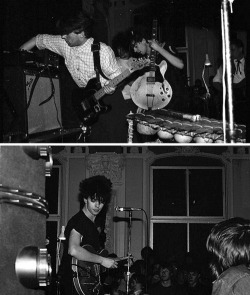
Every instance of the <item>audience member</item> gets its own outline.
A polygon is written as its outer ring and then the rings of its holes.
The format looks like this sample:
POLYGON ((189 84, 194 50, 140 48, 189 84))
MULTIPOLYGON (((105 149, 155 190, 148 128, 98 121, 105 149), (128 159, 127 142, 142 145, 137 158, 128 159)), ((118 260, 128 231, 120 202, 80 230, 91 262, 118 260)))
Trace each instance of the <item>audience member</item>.
POLYGON ((145 276, 138 274, 133 274, 130 279, 130 294, 133 295, 140 295, 144 294, 145 290, 145 276))
POLYGON ((234 294, 241 295, 248 295, 250 292, 250 272, 249 268, 250 264, 250 221, 242 218, 236 217, 219 223, 214 226, 207 240, 207 249, 211 256, 211 264, 210 264, 212 271, 216 278, 213 284, 212 295, 230 295, 234 294))
POLYGON ((187 287, 188 295, 201 295, 199 294, 205 295, 209 295, 209 291, 207 287, 201 283, 201 272, 199 266, 195 264, 191 264, 193 265, 189 265, 187 276, 187 287))
POLYGON ((171 278, 171 268, 169 264, 165 263, 163 263, 160 267, 160 281, 152 286, 151 287, 148 292, 151 295, 175 295, 187 295, 186 289, 181 286, 178 286, 173 284, 171 278))
MULTIPOLYGON (((242 41, 238 39, 232 39, 230 44, 231 54, 232 75, 233 75, 232 79, 233 97, 233 106, 235 110, 234 113, 236 123, 237 122, 246 121, 245 115, 246 108, 245 104, 246 102, 246 66, 244 54, 244 45, 242 41)), ((216 89, 222 94, 223 86, 222 82, 223 66, 221 65, 217 70, 217 72, 213 79, 213 84, 216 89)), ((220 99, 220 106, 222 109, 222 95, 218 96, 220 99)))

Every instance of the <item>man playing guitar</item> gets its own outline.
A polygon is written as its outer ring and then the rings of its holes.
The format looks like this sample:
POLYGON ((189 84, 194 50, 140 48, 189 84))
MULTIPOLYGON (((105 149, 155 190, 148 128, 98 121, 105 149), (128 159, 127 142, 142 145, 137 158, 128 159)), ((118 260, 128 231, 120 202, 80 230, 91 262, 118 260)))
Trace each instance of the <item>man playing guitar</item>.
MULTIPOLYGON (((185 89, 185 82, 183 78, 183 71, 184 65, 183 61, 180 56, 175 47, 168 42, 161 43, 157 41, 157 32, 157 28, 153 28, 153 32, 156 31, 150 36, 149 32, 142 30, 137 30, 133 31, 133 36, 131 40, 131 48, 135 53, 143 56, 147 56, 151 57, 153 52, 155 56, 156 74, 155 72, 156 83, 159 79, 159 77, 163 74, 164 78, 170 85, 172 89, 172 97, 170 102, 164 105, 163 103, 164 108, 167 104, 167 108, 173 109, 177 111, 184 111, 185 105, 186 90, 185 89), (161 70, 161 64, 165 65, 161 70), (165 66, 165 70, 163 69, 165 66), (159 75, 159 71, 161 74, 159 75)), ((153 24, 154 27, 154 21, 153 24)))
POLYGON ((60 271, 62 273, 61 286, 61 293, 69 295, 72 294, 81 294, 85 295, 94 294, 102 294, 102 289, 99 276, 101 267, 108 268, 117 268, 117 261, 111 258, 103 257, 101 253, 99 234, 96 223, 96 216, 102 211, 104 207, 109 201, 111 196, 112 184, 105 176, 94 176, 81 181, 79 190, 80 190, 79 198, 84 203, 82 209, 69 220, 65 230, 66 241, 60 271))

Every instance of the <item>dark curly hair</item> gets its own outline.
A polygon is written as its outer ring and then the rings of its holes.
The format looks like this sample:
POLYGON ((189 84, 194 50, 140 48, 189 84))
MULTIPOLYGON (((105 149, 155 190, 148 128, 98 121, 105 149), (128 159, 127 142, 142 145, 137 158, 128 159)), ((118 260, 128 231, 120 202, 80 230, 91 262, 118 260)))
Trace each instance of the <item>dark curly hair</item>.
POLYGON ((248 268, 250 264, 250 221, 239 217, 235 217, 219 223, 215 225, 212 229, 210 234, 208 237, 206 245, 208 251, 211 255, 211 261, 210 266, 213 274, 217 277, 223 272, 227 269, 233 266, 242 265, 246 265, 248 268))
POLYGON ((74 12, 64 16, 58 21, 57 26, 58 33, 61 35, 66 35, 73 32, 77 34, 81 34, 79 33, 83 32, 85 33, 86 38, 90 38, 92 35, 93 22, 92 20, 86 13, 82 12, 74 12))
POLYGON ((81 203, 84 199, 88 199, 89 197, 93 200, 97 200, 100 202, 105 203, 105 204, 110 202, 111 195, 112 189, 112 185, 111 181, 104 176, 100 175, 96 175, 98 176, 93 176, 84 180, 81 181, 79 187, 79 196, 81 203))

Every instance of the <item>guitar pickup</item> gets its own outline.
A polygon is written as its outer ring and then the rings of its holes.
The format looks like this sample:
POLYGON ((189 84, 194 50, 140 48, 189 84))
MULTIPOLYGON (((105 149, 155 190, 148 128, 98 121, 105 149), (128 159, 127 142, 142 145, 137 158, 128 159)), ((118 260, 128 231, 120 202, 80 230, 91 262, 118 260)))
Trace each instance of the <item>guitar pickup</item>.
POLYGON ((155 77, 147 77, 147 82, 150 83, 155 83, 155 77))

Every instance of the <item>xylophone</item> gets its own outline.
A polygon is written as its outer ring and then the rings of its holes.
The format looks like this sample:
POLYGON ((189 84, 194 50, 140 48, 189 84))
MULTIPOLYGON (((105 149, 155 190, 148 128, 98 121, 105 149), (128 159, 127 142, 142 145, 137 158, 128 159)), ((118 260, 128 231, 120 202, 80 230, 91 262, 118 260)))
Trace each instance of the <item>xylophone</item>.
MULTIPOLYGON (((169 110, 162 109, 156 110, 146 111, 142 113, 131 113, 127 115, 128 126, 128 143, 133 143, 134 128, 136 125, 137 130, 140 134, 149 135, 157 134, 157 142, 170 142, 174 141, 180 143, 224 143, 224 139, 223 122, 219 120, 203 117, 196 115, 186 114, 169 110)), ((246 143, 246 126, 242 125, 234 124, 235 138, 235 143, 246 143)), ((226 129, 228 132, 228 123, 226 123, 226 129)))

